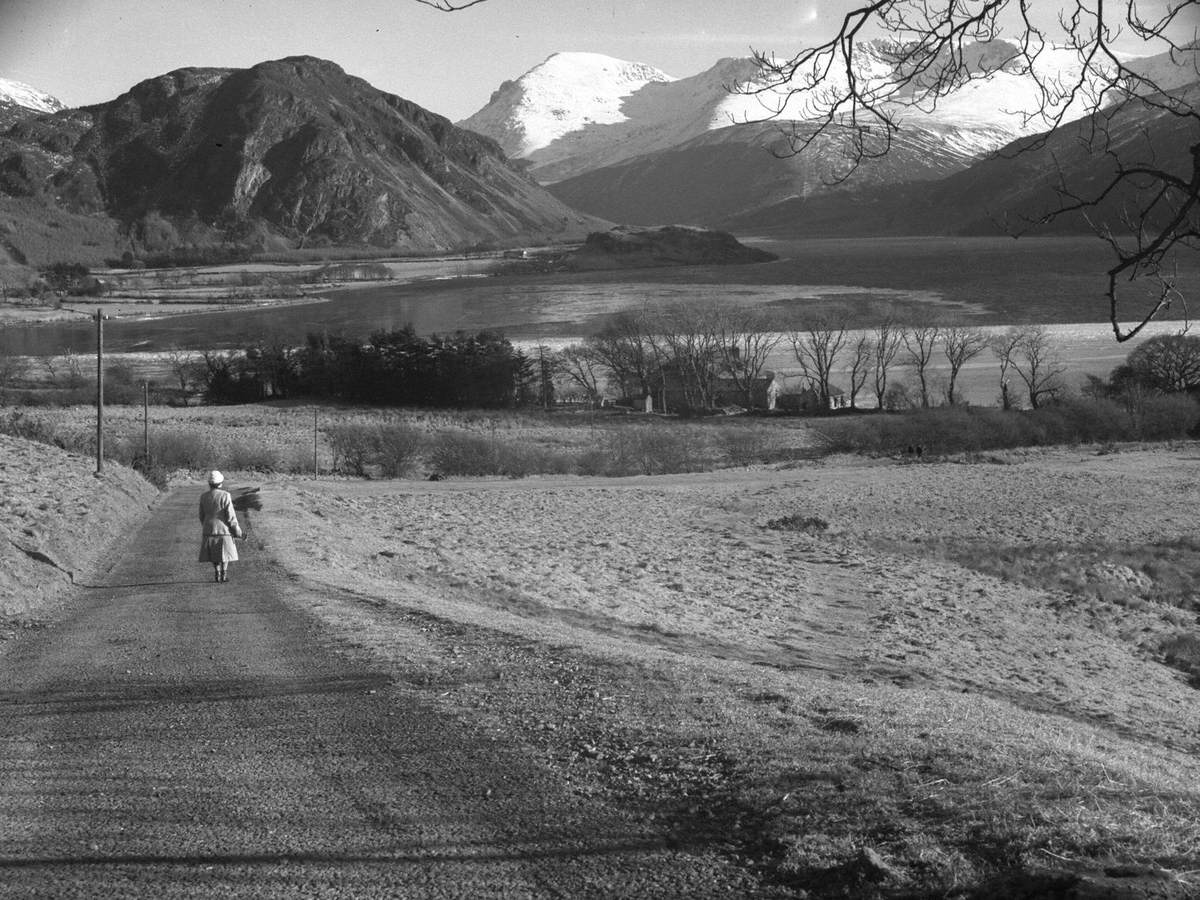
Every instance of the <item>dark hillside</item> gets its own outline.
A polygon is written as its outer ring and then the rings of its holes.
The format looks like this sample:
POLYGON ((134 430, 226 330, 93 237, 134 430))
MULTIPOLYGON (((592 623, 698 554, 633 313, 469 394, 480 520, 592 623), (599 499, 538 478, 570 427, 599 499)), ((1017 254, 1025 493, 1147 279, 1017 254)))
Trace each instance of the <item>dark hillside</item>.
POLYGON ((249 251, 274 241, 276 246, 368 246, 416 252, 580 237, 600 223, 570 210, 513 167, 494 141, 457 128, 444 118, 349 75, 332 62, 296 56, 244 69, 182 69, 141 83, 113 101, 82 110, 23 118, 0 136, 0 193, 79 213, 103 213, 121 222, 137 250, 166 250, 173 244, 245 245, 249 251))
MULTIPOLYGON (((934 181, 849 190, 807 198, 795 198, 722 221, 719 226, 741 233, 767 232, 795 236, 941 235, 1064 234, 1090 234, 1096 225, 1107 225, 1122 233, 1127 212, 1147 202, 1151 195, 1144 184, 1130 182, 1113 192, 1087 216, 1075 213, 1042 220, 1061 203, 1057 190, 1064 182, 1077 196, 1098 196, 1115 172, 1115 160, 1120 159, 1127 167, 1145 164, 1176 173, 1185 184, 1191 179, 1191 147, 1200 140, 1198 122, 1144 106, 1132 105, 1105 122, 1110 136, 1107 153, 1094 150, 1082 140, 1093 131, 1091 118, 1068 124, 1047 136, 1020 140, 961 172, 934 181)), ((1193 106, 1200 102, 1200 83, 1179 90, 1193 106)), ((1162 217, 1161 207, 1146 218, 1152 224, 1162 217)))

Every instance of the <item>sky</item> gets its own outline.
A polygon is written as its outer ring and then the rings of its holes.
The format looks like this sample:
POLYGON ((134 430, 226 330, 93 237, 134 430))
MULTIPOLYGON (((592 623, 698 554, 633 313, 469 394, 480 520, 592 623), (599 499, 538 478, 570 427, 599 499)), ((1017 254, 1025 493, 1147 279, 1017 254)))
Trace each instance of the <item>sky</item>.
MULTIPOLYGON (((860 0, 490 0, 454 13, 441 12, 412 0, 0 0, 0 77, 23 82, 74 107, 113 99, 140 81, 186 66, 247 67, 269 59, 304 54, 330 59, 351 74, 457 122, 481 109, 503 81, 517 78, 557 51, 588 51, 655 66, 673 77, 686 77, 708 69, 723 57, 748 55, 751 49, 789 55, 830 35, 846 10, 861 5, 860 0)), ((1057 3, 1034 0, 1034 6, 1055 10, 1057 3)), ((1139 0, 1147 11, 1165 0, 1139 0)))
POLYGON ((558 51, 590 51, 651 65, 680 78, 706 70, 723 57, 748 55, 751 49, 774 51, 796 50, 823 18, 812 0, 491 0, 455 13, 440 12, 411 0, 0 0, 0 77, 25 83, 74 106, 111 100, 140 81, 185 66, 246 67, 269 59, 304 54, 330 59, 351 74, 456 121, 481 109, 504 80, 515 79, 558 51))

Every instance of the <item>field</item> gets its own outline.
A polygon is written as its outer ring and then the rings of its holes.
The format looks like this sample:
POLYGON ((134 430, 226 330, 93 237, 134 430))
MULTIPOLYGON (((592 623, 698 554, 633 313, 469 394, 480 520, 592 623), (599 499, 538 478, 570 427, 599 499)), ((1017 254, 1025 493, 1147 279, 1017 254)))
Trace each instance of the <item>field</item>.
MULTIPOLYGON (((1196 687, 1199 548, 1192 539, 1200 446, 1043 449, 928 462, 844 457, 666 477, 407 480, 371 481, 229 472, 230 484, 261 486, 266 508, 253 518, 254 557, 268 554, 295 576, 296 601, 348 642, 428 671, 428 701, 518 741, 584 792, 612 796, 707 831, 785 895, 883 897, 918 890, 959 897, 984 884, 997 896, 1015 896, 1017 872, 1024 888, 1048 890, 1068 872, 1112 896, 1191 896, 1200 860, 1196 687), (420 623, 432 643, 423 650, 394 642, 394 622, 420 623)), ((22 508, 7 520, 13 541, 58 559, 95 559, 105 536, 94 528, 71 528, 58 510, 93 507, 91 522, 131 520, 147 496, 119 466, 98 482, 83 459, 4 437, 6 494, 22 508)), ((9 635, 54 613, 29 577, 64 586, 62 571, 11 548, 5 555, 29 561, 7 594, 9 635)), ((239 421, 230 412, 193 411, 191 424, 293 444, 303 430, 268 411, 239 421)), ((201 486, 199 472, 178 472, 173 484, 201 486)))

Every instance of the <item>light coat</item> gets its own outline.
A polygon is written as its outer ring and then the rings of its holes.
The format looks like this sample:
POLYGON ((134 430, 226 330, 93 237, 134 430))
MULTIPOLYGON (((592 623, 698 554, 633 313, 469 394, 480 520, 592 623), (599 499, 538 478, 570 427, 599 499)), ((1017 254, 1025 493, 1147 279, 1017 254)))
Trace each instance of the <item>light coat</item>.
POLYGON ((200 496, 199 507, 199 517, 202 524, 202 538, 199 561, 217 564, 226 563, 238 560, 238 554, 234 538, 242 536, 242 530, 238 521, 231 494, 221 488, 212 488, 200 496))

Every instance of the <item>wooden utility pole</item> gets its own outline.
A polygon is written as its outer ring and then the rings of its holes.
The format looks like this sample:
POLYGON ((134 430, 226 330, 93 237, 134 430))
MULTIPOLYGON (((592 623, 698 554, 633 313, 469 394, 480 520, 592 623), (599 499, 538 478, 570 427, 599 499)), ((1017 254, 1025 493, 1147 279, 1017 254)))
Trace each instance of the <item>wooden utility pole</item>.
POLYGON ((100 476, 103 472, 103 460, 104 456, 103 435, 104 388, 103 369, 103 321, 104 317, 100 308, 95 310, 96 328, 97 366, 97 389, 96 398, 97 412, 96 435, 96 474, 100 476))
POLYGON ((148 379, 143 382, 143 467, 148 471, 150 467, 150 454, 149 437, 148 414, 148 379))

